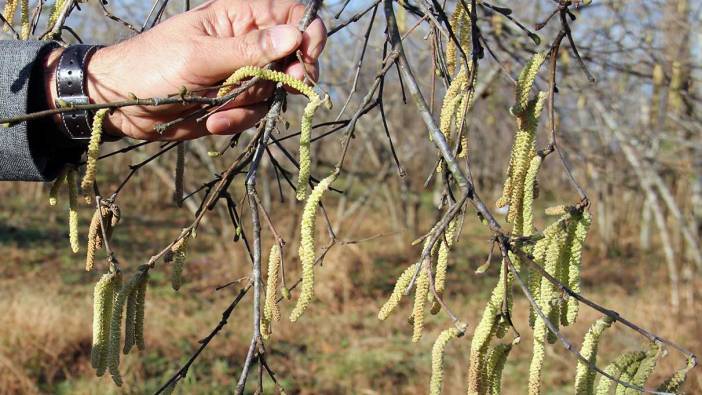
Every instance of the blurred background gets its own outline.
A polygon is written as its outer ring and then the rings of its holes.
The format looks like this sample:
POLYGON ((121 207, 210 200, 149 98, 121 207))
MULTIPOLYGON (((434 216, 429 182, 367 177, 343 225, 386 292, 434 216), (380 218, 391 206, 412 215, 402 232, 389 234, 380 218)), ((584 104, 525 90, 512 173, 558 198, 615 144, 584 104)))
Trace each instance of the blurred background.
MULTIPOLYGON (((702 137, 700 76, 702 2, 687 0, 598 0, 577 12, 572 31, 583 60, 598 82, 590 84, 566 42, 561 51, 556 111, 560 142, 576 179, 588 192, 594 221, 583 258, 583 294, 657 334, 702 354, 700 235, 702 231, 702 137)), ((411 344, 407 301, 384 323, 375 318, 400 273, 421 251, 410 243, 427 232, 435 220, 442 184, 434 178, 427 182, 438 156, 412 101, 405 104, 396 71, 390 71, 384 90, 384 104, 390 136, 405 176, 400 176, 378 111, 371 111, 359 121, 344 172, 334 185, 344 193, 328 193, 323 202, 340 239, 317 270, 316 299, 299 323, 275 322, 267 361, 289 394, 422 394, 428 391, 431 346, 437 334, 451 323, 443 315, 431 316, 420 344, 411 344)), ((118 391, 107 377, 95 378, 90 362, 93 287, 100 273, 84 271, 84 255, 69 252, 67 199, 61 196, 58 207, 48 206, 48 185, 36 183, 1 183, 0 192, 0 394, 56 393, 61 394, 152 393, 178 369, 216 324, 238 290, 236 284, 217 291, 217 287, 250 274, 250 260, 223 206, 210 212, 193 242, 185 271, 186 284, 176 293, 169 287, 170 264, 152 271, 146 314, 146 351, 123 357, 125 385, 118 391)), ((508 110, 515 98, 512 80, 533 52, 546 49, 558 32, 550 25, 538 32, 543 42, 537 46, 512 22, 483 8, 478 13, 481 32, 499 62, 487 54, 480 62, 479 97, 467 118, 470 141, 469 158, 478 193, 491 207, 501 191, 516 125, 508 110)), ((190 223, 202 197, 196 194, 180 209, 172 202, 175 150, 139 170, 119 197, 123 217, 111 244, 125 267, 134 268, 165 247, 190 223)), ((321 111, 314 123, 346 119, 356 111, 382 61, 385 23, 381 8, 370 26, 372 12, 330 37, 321 65, 321 86, 331 94, 336 108, 321 111), (361 68, 356 72, 368 30, 370 36, 361 68), (340 114, 356 80, 358 86, 340 114)), ((459 242, 451 253, 446 298, 456 314, 474 328, 498 276, 496 263, 483 276, 473 273, 487 259, 491 234, 469 210, 459 242)), ((236 382, 250 339, 250 294, 177 387, 177 393, 200 394, 230 393, 236 382)), ((261 199, 287 244, 284 252, 290 280, 298 279, 297 243, 300 208, 279 167, 295 178, 296 168, 278 147, 270 146, 272 160, 263 160, 258 182, 261 199)), ((405 48, 428 101, 437 112, 446 87, 434 76, 430 32, 411 12, 404 12, 405 48)), ((188 143, 185 192, 195 191, 230 164, 251 136, 246 132, 224 156, 213 158, 206 154, 229 144, 227 137, 207 138, 188 143)), ((513 321, 524 337, 505 367, 503 390, 506 394, 524 393, 531 350, 527 300, 517 291, 513 321)), ((88 1, 67 22, 87 42, 109 44, 133 35, 122 24, 106 18, 100 5, 88 1)), ((579 201, 555 155, 550 155, 540 172, 537 209, 579 201)), ((547 347, 544 388, 549 394, 571 394, 576 360, 557 344, 547 347)), ((160 149, 158 142, 99 163, 98 181, 103 191, 113 191, 134 165, 160 149)), ((464 394, 471 328, 466 335, 447 348, 445 394, 464 394)), ((324 177, 339 157, 341 133, 331 133, 313 144, 314 176, 324 177)), ((640 346, 646 339, 615 325, 600 345, 603 361, 640 346)), ((532 29, 555 9, 552 1, 495 2, 513 9, 513 16, 532 29)), ((343 1, 326 1, 321 14, 330 29, 373 4, 371 0, 354 0, 336 20, 343 1)), ((151 8, 150 2, 128 1, 108 3, 113 14, 139 27, 151 8)), ((278 140, 297 131, 303 100, 291 97, 278 140)), ((597 313, 581 308, 581 317, 563 333, 577 345, 597 313)), ((657 383, 686 362, 678 354, 663 357, 653 380, 657 383)), ((702 393, 702 377, 696 368, 687 382, 687 393, 702 393)), ((82 243, 93 211, 87 205, 80 211, 82 243)), ((229 189, 236 201, 245 202, 240 177, 229 189)), ((547 117, 543 115, 538 140, 540 148, 547 143, 547 117)), ((102 145, 105 154, 136 142, 123 141, 102 145)), ((181 11, 181 2, 170 1, 165 17, 181 11)), ((320 219, 318 249, 329 239, 320 219)), ((547 90, 545 65, 536 86, 547 90)), ((423 0, 403 1, 404 6, 422 8, 423 0)), ((281 144, 296 153, 296 137, 281 144)), ((284 318, 291 308, 289 301, 281 303, 284 318)), ((547 219, 537 215, 537 227, 542 230, 547 219)), ((321 136, 331 128, 319 127, 312 136, 321 136)), ((273 240, 265 230, 264 252, 273 240)), ((241 209, 245 225, 249 214, 241 209)))

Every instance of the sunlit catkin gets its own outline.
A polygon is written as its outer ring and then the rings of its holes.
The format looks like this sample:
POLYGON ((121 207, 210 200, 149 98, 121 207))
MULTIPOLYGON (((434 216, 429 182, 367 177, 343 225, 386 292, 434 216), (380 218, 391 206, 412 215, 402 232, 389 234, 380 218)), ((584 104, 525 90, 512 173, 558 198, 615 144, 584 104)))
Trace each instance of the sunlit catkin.
POLYGON ((188 248, 188 240, 190 236, 184 233, 181 237, 171 248, 173 255, 173 267, 171 277, 171 282, 172 288, 177 292, 183 284, 183 271, 187 256, 188 248))
POLYGON ((307 197, 308 185, 311 172, 311 149, 312 119, 316 110, 322 103, 321 99, 316 94, 309 96, 310 100, 303 111, 301 123, 299 157, 299 169, 298 180, 296 190, 296 198, 301 201, 307 197))
POLYGON ((459 336, 461 333, 457 328, 453 327, 441 332, 437 338, 432 349, 432 371, 430 385, 430 395, 440 395, 442 392, 444 372, 444 367, 443 367, 445 348, 449 341, 459 336))
POLYGON ((388 299, 381 308, 378 314, 378 320, 385 320, 398 305, 403 295, 405 290, 409 285, 419 264, 414 264, 403 271, 403 272, 398 278, 395 284, 393 291, 388 299))
MULTIPOLYGON (((642 351, 632 351, 621 355, 618 357, 603 370, 607 374, 617 379, 621 379, 622 374, 631 366, 638 363, 645 358, 646 353, 642 351)), ((602 376, 596 389, 595 394, 600 395, 606 395, 610 393, 610 389, 614 381, 606 377, 602 376)))
POLYGON ((696 362, 694 358, 689 358, 688 363, 686 367, 677 371, 670 377, 663 382, 657 389, 657 391, 667 392, 676 394, 680 393, 680 391, 686 379, 688 371, 696 366, 696 362))
POLYGON ((7 32, 11 29, 8 28, 13 24, 19 0, 7 0, 4 7, 3 11, 3 15, 8 24, 3 26, 3 31, 7 32))
POLYGON ((57 21, 66 3, 66 0, 56 0, 56 1, 53 8, 49 18, 48 25, 49 26, 53 27, 54 25, 57 21))
POLYGON ((475 329, 473 335, 469 360, 468 385, 468 394, 472 395, 481 393, 481 388, 485 388, 485 379, 484 374, 486 371, 485 366, 487 349, 489 345, 490 339, 494 334, 501 311, 501 307, 505 296, 505 277, 508 276, 504 265, 502 265, 499 278, 496 285, 484 310, 482 317, 475 329))
MULTIPOLYGON (((657 361, 660 355, 661 348, 656 342, 652 342, 646 354, 646 356, 642 361, 635 373, 631 379, 631 384, 638 387, 644 387, 648 379, 656 367, 657 361)), ((629 395, 636 395, 640 393, 639 391, 628 388, 624 390, 624 394, 629 395)))
POLYGON ((139 270, 129 281, 120 288, 119 292, 115 298, 113 308, 110 325, 110 332, 107 359, 108 368, 114 382, 118 386, 122 386, 122 380, 119 368, 120 363, 121 329, 121 325, 124 306, 129 296, 140 283, 145 275, 145 271, 139 270))
POLYGON ((266 286, 265 299, 263 311, 263 316, 261 322, 261 334, 264 339, 268 339, 271 333, 271 327, 272 321, 276 321, 280 319, 280 311, 277 302, 277 288, 279 280, 279 271, 281 260, 281 251, 279 243, 274 243, 271 248, 269 255, 268 266, 268 272, 266 286))
POLYGON ((20 37, 22 40, 26 40, 30 37, 31 30, 29 18, 29 0, 21 0, 21 26, 20 37))
POLYGON ((49 197, 49 206, 56 206, 58 199, 58 193, 60 189, 66 181, 66 176, 68 168, 64 167, 60 172, 50 188, 49 197))
POLYGON ((310 194, 304 208, 302 217, 300 238, 299 255, 302 268, 302 289, 296 305, 290 314, 290 319, 293 323, 298 320, 309 305, 314 295, 314 272, 315 250, 315 224, 317 209, 323 195, 329 188, 336 178, 337 173, 334 173, 319 182, 310 194))
POLYGON ((485 389, 487 394, 494 395, 501 395, 501 387, 502 373, 509 353, 512 348, 512 344, 507 344, 501 343, 494 346, 490 347, 486 356, 485 379, 485 389))
POLYGON ((115 288, 115 273, 108 273, 103 275, 97 283, 94 289, 93 314, 93 334, 91 354, 91 365, 95 369, 98 376, 103 376, 107 365, 107 355, 109 339, 109 331, 111 319, 115 288))
POLYGON ((521 236, 528 236, 534 233, 533 214, 533 207, 534 193, 536 186, 536 177, 542 161, 542 156, 536 155, 531 160, 525 178, 523 196, 524 194, 523 203, 523 214, 521 236))
POLYGON ((95 112, 94 118, 92 126, 92 130, 87 152, 86 168, 84 176, 81 183, 81 189, 85 195, 89 194, 95 179, 98 158, 100 151, 100 146, 102 135, 104 119, 108 112, 108 109, 100 109, 95 112))
POLYGON ((437 260, 436 271, 434 279, 436 293, 442 295, 445 289, 446 275, 448 263, 448 258, 450 250, 454 242, 458 219, 453 219, 449 223, 443 236, 440 240, 440 244, 437 256, 437 260))
POLYGON ((78 196, 77 175, 77 171, 74 169, 70 169, 67 174, 67 179, 69 195, 69 240, 73 254, 79 252, 80 248, 78 229, 78 196))
POLYGON ((526 110, 527 106, 530 101, 530 93, 539 70, 541 66, 544 62, 548 55, 549 51, 545 51, 536 54, 529 60, 520 73, 517 83, 516 92, 516 104, 510 109, 511 113, 517 116, 526 110))
POLYGON ((422 265, 416 281, 416 286, 414 303, 412 312, 413 322, 413 329, 412 342, 416 343, 421 339, 424 326, 425 314, 426 306, 428 302, 427 298, 429 291, 430 284, 429 283, 429 268, 422 265))
MULTIPOLYGON (((627 383, 631 383, 634 376, 639 369, 642 362, 647 358, 645 357, 640 360, 634 362, 625 369, 623 371, 620 377, 619 376, 620 381, 627 383)), ((620 384, 616 385, 615 395, 625 395, 628 388, 620 384)), ((637 390, 636 393, 640 393, 637 390)))
MULTIPOLYGON (((580 277, 583 245, 591 224, 591 216, 586 210, 577 220, 575 227, 573 242, 570 246, 570 250, 568 266, 568 279, 567 283, 568 287, 576 293, 580 293, 580 277)), ((574 323, 577 317, 579 306, 579 302, 571 296, 563 307, 565 310, 565 318, 564 325, 570 325, 574 323)))
MULTIPOLYGON (((603 317, 595 322, 591 327, 585 336, 580 352, 583 357, 587 359, 590 364, 596 366, 597 364, 597 356, 600 337, 606 329, 610 327, 613 321, 612 317, 603 317)), ((596 374, 595 370, 591 369, 589 365, 579 359, 576 371, 575 382, 575 395, 589 395, 593 393, 596 374)))
MULTIPOLYGON (((543 366, 545 351, 545 344, 550 332, 544 320, 537 316, 534 328, 534 337, 532 358, 529 371, 528 394, 533 395, 540 394, 541 388, 541 373, 543 366)), ((555 287, 551 282, 542 280, 540 290, 541 305, 539 306, 545 316, 556 328, 558 323, 557 306, 554 302, 558 296, 555 287)), ((546 251, 544 268, 550 275, 555 276, 557 271, 560 254, 565 238, 564 233, 556 231, 546 251)))

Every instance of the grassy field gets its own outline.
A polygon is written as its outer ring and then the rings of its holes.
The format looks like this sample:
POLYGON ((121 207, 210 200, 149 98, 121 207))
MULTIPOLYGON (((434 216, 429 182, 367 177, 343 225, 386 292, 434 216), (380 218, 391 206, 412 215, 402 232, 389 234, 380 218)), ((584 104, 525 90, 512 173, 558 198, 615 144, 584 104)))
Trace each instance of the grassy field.
MULTIPOLYGON (((2 193, 0 216, 0 312, 0 394, 61 394, 152 393, 195 352, 197 341, 208 334, 238 291, 236 284, 215 292, 217 286, 246 276, 249 265, 241 246, 205 229, 199 233, 186 268, 186 285, 177 293, 170 288, 168 267, 152 271, 146 314, 146 350, 123 357, 124 388, 118 390, 107 377, 96 378, 90 366, 92 288, 100 273, 83 271, 83 254, 71 255, 68 245, 65 207, 49 208, 43 198, 21 199, 10 191, 2 193)), ((406 247, 416 235, 394 234, 364 242, 334 247, 318 272, 317 300, 297 325, 284 320, 274 325, 274 334, 267 346, 268 362, 289 394, 422 394, 428 391, 431 346, 437 334, 449 324, 444 315, 430 316, 424 336, 419 344, 410 343, 411 329, 405 321, 410 308, 407 302, 384 323, 375 317, 401 270, 416 257, 417 249, 406 247)), ((698 354, 702 353, 702 324, 699 303, 685 304, 679 313, 670 312, 665 268, 656 254, 641 254, 623 247, 604 256, 588 248, 585 254, 584 285, 585 294, 646 328, 688 347, 698 354)), ((231 393, 250 338, 250 294, 231 317, 227 326, 202 354, 176 392, 188 394, 231 393)), ((497 264, 480 277, 473 272, 485 259, 489 239, 480 226, 469 221, 464 225, 462 241, 451 256, 447 298, 454 311, 474 328, 496 278, 497 264)), ((115 235, 114 245, 124 266, 132 269, 172 240, 189 220, 166 204, 123 208, 124 218, 115 235), (139 216, 151 212, 148 219, 139 216)), ((524 394, 531 351, 531 333, 527 324, 528 302, 519 295, 515 302, 515 323, 523 338, 510 357, 504 375, 504 394, 524 394)), ((571 394, 576 362, 559 344, 548 347, 544 381, 547 394, 571 394)), ((445 394, 464 394, 470 338, 469 334, 448 346, 445 394)), ((645 339, 617 325, 607 334, 601 349, 604 362, 622 352, 642 346, 645 339)), ((381 215, 365 214, 350 237, 362 238, 393 231, 381 215)), ((590 324, 599 315, 584 308, 576 324, 563 332, 577 345, 590 324)), ((651 382, 657 383, 685 361, 672 352, 663 360, 651 382)), ((688 393, 702 393, 702 376, 697 368, 686 386, 688 393)), ((297 278, 294 242, 287 249, 291 280, 297 278)), ((82 235, 86 231, 90 209, 81 211, 82 235)), ((281 217, 279 227, 292 230, 292 218, 281 217)), ((292 306, 283 303, 284 318, 292 306)), ((271 383, 266 381, 267 393, 273 393, 271 383)))

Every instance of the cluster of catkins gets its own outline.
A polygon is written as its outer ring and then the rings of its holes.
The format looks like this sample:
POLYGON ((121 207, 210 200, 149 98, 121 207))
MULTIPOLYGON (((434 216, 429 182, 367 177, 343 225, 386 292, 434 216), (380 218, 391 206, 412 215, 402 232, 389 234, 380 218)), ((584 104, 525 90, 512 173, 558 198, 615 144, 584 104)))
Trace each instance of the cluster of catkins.
POLYGON ((121 272, 111 269, 109 273, 104 274, 95 286, 94 295, 93 330, 93 339, 91 355, 91 363, 98 376, 102 376, 108 369, 116 385, 121 386, 122 380, 119 368, 120 362, 120 353, 128 354, 135 344, 139 350, 143 350, 145 346, 144 337, 144 319, 145 301, 149 267, 144 265, 123 285, 121 272), (126 304, 124 343, 122 348, 122 317, 126 304))
MULTIPOLYGON (((217 96, 224 97, 232 91, 234 85, 239 83, 245 78, 256 78, 276 82, 294 89, 306 96, 309 100, 303 111, 300 129, 299 167, 300 167, 297 183, 297 199, 305 202, 301 223, 301 237, 299 249, 299 254, 302 270, 302 279, 300 295, 289 317, 292 322, 298 321, 314 297, 315 227, 317 209, 325 192, 329 189, 338 175, 336 171, 322 180, 309 192, 311 165, 311 154, 310 147, 313 116, 318 108, 324 104, 328 109, 332 105, 328 95, 322 95, 314 88, 282 72, 251 66, 247 66, 237 70, 225 81, 217 96)), ((261 335, 267 339, 271 333, 271 322, 279 319, 280 315, 276 302, 277 286, 281 256, 282 252, 279 245, 274 245, 271 250, 269 259, 266 292, 266 297, 261 324, 261 335)), ((284 287, 282 291, 284 298, 289 299, 289 291, 284 287)))

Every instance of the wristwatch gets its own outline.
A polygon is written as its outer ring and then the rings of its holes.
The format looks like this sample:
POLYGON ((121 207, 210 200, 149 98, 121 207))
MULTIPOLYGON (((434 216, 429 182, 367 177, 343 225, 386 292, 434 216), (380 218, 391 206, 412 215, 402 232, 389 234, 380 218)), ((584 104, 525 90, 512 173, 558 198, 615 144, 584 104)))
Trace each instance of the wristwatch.
MULTIPOLYGON (((57 108, 74 105, 89 104, 90 100, 86 93, 85 80, 86 75, 85 70, 88 59, 102 46, 96 45, 85 45, 81 44, 67 47, 63 52, 59 60, 56 73, 56 81, 57 95, 56 104, 57 108)), ((74 110, 60 113, 62 130, 70 139, 85 142, 90 139, 94 112, 87 110, 74 110)), ((105 135, 102 140, 110 140, 110 136, 105 135)))

